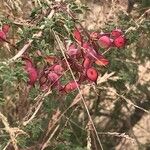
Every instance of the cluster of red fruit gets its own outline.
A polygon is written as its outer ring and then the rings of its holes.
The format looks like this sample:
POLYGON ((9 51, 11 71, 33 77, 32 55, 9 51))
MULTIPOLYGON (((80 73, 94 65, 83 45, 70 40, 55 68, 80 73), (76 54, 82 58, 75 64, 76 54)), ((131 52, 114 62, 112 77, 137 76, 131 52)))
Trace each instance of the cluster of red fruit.
POLYGON ((124 36, 122 31, 120 29, 116 29, 114 30, 110 33, 103 33, 98 36, 98 42, 100 43, 101 47, 106 48, 115 47, 119 48, 123 48, 125 46, 126 40, 125 36, 124 36))
MULTIPOLYGON (((40 87, 43 91, 54 88, 62 92, 66 92, 68 93, 78 88, 78 86, 79 86, 85 82, 92 82, 97 83, 98 73, 94 66, 97 65, 101 66, 105 66, 110 62, 100 53, 99 49, 102 48, 107 50, 108 49, 112 47, 114 47, 121 48, 125 46, 126 41, 125 37, 120 29, 116 29, 114 30, 110 33, 98 33, 94 32, 90 34, 84 31, 80 30, 76 28, 73 33, 74 41, 66 47, 65 56, 66 54, 67 61, 63 58, 62 58, 55 56, 48 56, 44 57, 44 59, 47 63, 43 70, 38 72, 30 58, 24 57, 23 58, 24 62, 25 60, 25 70, 27 71, 29 79, 28 83, 33 86, 37 80, 38 80, 40 87), (68 69, 68 63, 76 79, 76 81, 72 80, 67 83, 64 85, 62 85, 61 80, 61 79, 64 75, 64 74, 68 69)), ((65 45, 67 45, 66 42, 65 45)))

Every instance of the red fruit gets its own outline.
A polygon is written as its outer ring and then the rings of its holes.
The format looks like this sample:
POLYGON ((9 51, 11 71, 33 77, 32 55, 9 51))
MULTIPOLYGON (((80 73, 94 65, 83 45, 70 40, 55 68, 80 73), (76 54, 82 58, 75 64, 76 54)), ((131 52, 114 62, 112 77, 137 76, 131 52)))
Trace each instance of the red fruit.
POLYGON ((89 59, 88 57, 84 59, 83 63, 83 67, 86 69, 90 67, 91 67, 92 63, 91 59, 89 59))
POLYGON ((34 85, 38 77, 37 69, 35 68, 30 58, 23 57, 22 59, 25 61, 25 71, 27 72, 29 80, 28 82, 30 85, 34 85))
POLYGON ((61 87, 60 80, 59 82, 60 76, 59 75, 52 71, 50 71, 47 77, 48 78, 50 82, 51 88, 58 88, 56 89, 60 90, 62 86, 61 87))
POLYGON ((110 38, 107 36, 103 36, 99 38, 99 43, 100 47, 105 48, 109 48, 110 47, 112 42, 110 38))
POLYGON ((6 39, 6 35, 1 29, 0 34, 0 41, 5 41, 6 39))
POLYGON ((36 81, 38 76, 37 71, 34 67, 30 67, 32 68, 28 68, 27 71, 29 79, 28 83, 31 85, 34 85, 36 81))
POLYGON ((56 74, 60 74, 61 75, 62 74, 64 70, 61 65, 55 65, 53 69, 56 74))
POLYGON ((90 44, 88 42, 84 42, 83 45, 84 50, 85 49, 89 49, 90 48, 90 44))
POLYGON ((121 29, 116 29, 111 32, 111 36, 114 38, 116 38, 122 35, 123 35, 123 33, 121 29))
POLYGON ((64 88, 65 92, 69 93, 70 92, 75 90, 75 88, 76 90, 79 85, 78 83, 74 81, 70 81, 70 82, 66 84, 64 88))
POLYGON ((114 44, 117 48, 121 48, 125 46, 126 40, 124 36, 119 36, 118 38, 114 39, 114 44))
POLYGON ((6 24, 5 23, 2 27, 2 31, 6 34, 7 34, 10 28, 10 25, 6 24))
POLYGON ((48 78, 51 82, 52 84, 58 81, 59 77, 56 73, 51 71, 50 73, 49 71, 48 78))
POLYGON ((75 56, 78 54, 78 49, 76 48, 74 44, 71 44, 68 49, 67 53, 70 57, 75 56))
POLYGON ((85 42, 84 44, 83 42, 83 47, 85 51, 86 55, 85 57, 87 58, 87 57, 92 60, 93 59, 95 58, 97 54, 93 47, 87 42, 85 42))
POLYGON ((94 82, 96 83, 98 76, 98 75, 97 71, 93 68, 89 68, 88 70, 87 68, 86 74, 88 78, 89 79, 94 82))
POLYGON ((82 42, 82 37, 80 32, 79 29, 76 28, 73 32, 73 35, 76 40, 81 44, 82 42))

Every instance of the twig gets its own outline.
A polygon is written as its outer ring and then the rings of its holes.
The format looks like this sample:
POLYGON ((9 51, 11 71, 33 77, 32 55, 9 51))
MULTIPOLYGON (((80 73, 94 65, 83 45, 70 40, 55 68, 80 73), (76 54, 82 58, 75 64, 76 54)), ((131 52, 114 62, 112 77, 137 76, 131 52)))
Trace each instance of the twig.
MULTIPOLYGON (((9 60, 10 62, 14 61, 22 56, 25 52, 31 45, 33 41, 33 39, 29 40, 27 44, 25 44, 21 50, 13 57, 9 60)), ((41 30, 38 34, 34 34, 33 37, 33 38, 38 37, 40 37, 42 35, 42 31, 41 30)))
POLYGON ((45 143, 43 145, 41 149, 42 150, 44 150, 47 146, 49 142, 52 138, 58 129, 60 125, 57 125, 55 129, 54 129, 52 133, 45 143))
POLYGON ((31 122, 35 117, 35 116, 41 107, 43 103, 43 101, 41 101, 36 109, 32 115, 27 121, 23 122, 23 126, 25 126, 31 122))
POLYGON ((111 92, 112 92, 118 96, 126 101, 129 105, 134 106, 134 107, 139 109, 145 112, 146 113, 150 114, 150 111, 147 110, 135 104, 129 99, 122 95, 118 94, 118 93, 113 91, 112 89, 111 92))
POLYGON ((43 103, 43 99, 51 93, 51 90, 49 90, 49 91, 42 95, 43 96, 37 97, 39 98, 38 105, 35 110, 31 117, 26 121, 25 120, 22 124, 24 125, 22 126, 25 126, 31 122, 35 117, 36 113, 37 114, 43 103), (40 102, 39 103, 39 101, 40 101, 40 102))
POLYGON ((136 141, 132 138, 128 136, 130 135, 126 135, 125 133, 111 132, 98 132, 98 134, 107 135, 109 135, 123 138, 130 140, 134 142, 136 141))

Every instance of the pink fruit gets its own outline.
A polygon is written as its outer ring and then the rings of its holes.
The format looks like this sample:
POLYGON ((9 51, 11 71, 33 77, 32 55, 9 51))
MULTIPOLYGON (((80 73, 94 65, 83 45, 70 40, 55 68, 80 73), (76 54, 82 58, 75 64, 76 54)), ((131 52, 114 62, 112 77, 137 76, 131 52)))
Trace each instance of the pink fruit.
POLYGON ((61 86, 59 79, 60 79, 60 76, 54 72, 52 71, 50 71, 47 77, 50 82, 51 89, 53 88, 57 88, 59 91, 61 86))
POLYGON ((76 90, 74 89, 78 89, 76 88, 80 85, 74 81, 70 81, 70 82, 66 84, 64 88, 65 92, 69 93, 70 92, 76 90))
POLYGON ((72 56, 76 56, 78 54, 78 50, 75 46, 74 44, 71 44, 68 49, 67 54, 71 57, 72 56))
POLYGON ((30 67, 32 68, 28 68, 27 71, 29 79, 28 83, 31 85, 34 85, 36 81, 38 76, 37 71, 34 67, 30 67))
POLYGON ((124 36, 119 36, 118 38, 114 39, 114 44, 117 48, 121 48, 125 46, 126 40, 124 36))
POLYGON ((61 65, 55 65, 53 69, 56 74, 60 74, 61 75, 62 74, 64 70, 61 65))
POLYGON ((76 40, 81 44, 82 42, 82 37, 80 32, 79 29, 76 28, 73 32, 73 35, 76 40))
POLYGON ((6 34, 7 34, 10 28, 10 25, 6 24, 5 23, 2 27, 2 31, 6 34))
POLYGON ((91 67, 92 62, 91 59, 89 59, 88 57, 84 59, 83 63, 83 67, 86 69, 90 67, 91 67))
POLYGON ((97 73, 96 69, 92 68, 88 68, 90 69, 87 69, 86 74, 89 80, 90 80, 94 82, 96 82, 98 77, 98 73, 97 73))
POLYGON ((50 73, 49 71, 48 78, 52 83, 53 83, 57 81, 58 81, 59 77, 55 72, 51 71, 50 73))
POLYGON ((1 29, 0 34, 0 41, 5 41, 6 39, 6 35, 1 29))
POLYGON ((28 75, 29 81, 28 80, 29 85, 34 85, 38 77, 37 69, 35 68, 30 58, 23 57, 22 59, 25 61, 25 71, 26 71, 28 75))
POLYGON ((90 59, 93 60, 94 58, 94 56, 95 58, 97 54, 93 47, 87 42, 86 42, 84 43, 83 44, 84 51, 85 53, 85 57, 90 59))
POLYGON ((122 35, 123 35, 123 33, 121 29, 116 29, 111 32, 111 36, 114 38, 116 38, 122 35))
POLYGON ((112 42, 111 39, 107 36, 104 36, 100 37, 98 41, 99 41, 99 43, 100 47, 105 48, 109 48, 110 47, 112 42))

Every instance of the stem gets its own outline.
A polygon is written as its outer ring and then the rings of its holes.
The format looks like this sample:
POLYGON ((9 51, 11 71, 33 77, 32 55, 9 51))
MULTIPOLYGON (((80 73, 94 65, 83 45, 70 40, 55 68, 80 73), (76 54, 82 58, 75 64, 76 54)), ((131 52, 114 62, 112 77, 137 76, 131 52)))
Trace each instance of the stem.
POLYGON ((101 150, 103 150, 103 148, 102 144, 98 135, 98 133, 95 126, 89 111, 87 105, 80 89, 77 83, 74 75, 68 61, 67 62, 67 58, 64 52, 64 47, 58 35, 57 36, 54 30, 53 32, 59 47, 66 62, 71 74, 74 81, 77 85, 77 88, 81 97, 83 103, 89 118, 89 120, 91 123, 95 133, 98 141, 101 148, 101 150))

